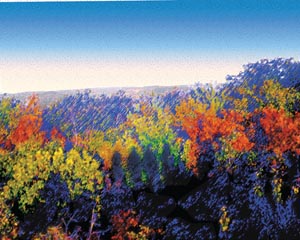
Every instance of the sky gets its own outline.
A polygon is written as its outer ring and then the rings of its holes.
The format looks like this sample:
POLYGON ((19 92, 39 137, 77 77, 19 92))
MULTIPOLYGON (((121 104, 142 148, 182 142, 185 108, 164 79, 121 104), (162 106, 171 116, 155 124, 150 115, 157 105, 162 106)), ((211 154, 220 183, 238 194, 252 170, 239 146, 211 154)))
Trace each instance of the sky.
POLYGON ((0 2, 0 93, 12 93, 30 91, 41 91, 103 87, 145 86, 156 85, 191 85, 197 82, 204 83, 223 83, 227 74, 238 74, 244 64, 257 61, 263 58, 292 57, 299 61, 300 53, 300 1, 290 0, 249 1, 241 0, 215 0, 187 1, 130 1, 68 2, 28 2, 8 3, 0 2))

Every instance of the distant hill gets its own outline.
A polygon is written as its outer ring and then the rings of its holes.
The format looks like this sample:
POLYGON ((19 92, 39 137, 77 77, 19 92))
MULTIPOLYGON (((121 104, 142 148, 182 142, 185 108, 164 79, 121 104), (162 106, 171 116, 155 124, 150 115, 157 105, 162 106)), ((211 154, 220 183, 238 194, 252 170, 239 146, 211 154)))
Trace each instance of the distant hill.
POLYGON ((51 103, 62 99, 66 96, 73 95, 79 92, 89 91, 93 95, 103 95, 101 94, 110 95, 114 94, 120 91, 124 91, 126 95, 135 98, 139 97, 142 95, 156 94, 154 95, 163 94, 169 92, 173 90, 179 89, 184 91, 190 89, 190 86, 186 85, 181 85, 179 86, 157 86, 135 87, 122 87, 100 88, 83 89, 71 90, 49 91, 29 92, 25 92, 10 94, 1 94, 0 97, 1 98, 4 96, 9 96, 14 97, 20 101, 24 101, 33 94, 37 94, 39 96, 41 105, 45 106, 51 103))

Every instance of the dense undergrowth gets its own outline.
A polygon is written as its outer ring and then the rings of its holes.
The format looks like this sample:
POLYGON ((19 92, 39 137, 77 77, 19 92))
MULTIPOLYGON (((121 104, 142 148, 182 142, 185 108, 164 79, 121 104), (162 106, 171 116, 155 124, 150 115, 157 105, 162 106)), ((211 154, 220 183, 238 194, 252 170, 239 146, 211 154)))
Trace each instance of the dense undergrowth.
POLYGON ((26 102, 20 102, 14 98, 2 97, 0 104, 0 231, 2 239, 177 239, 244 239, 251 230, 258 239, 281 239, 289 234, 293 240, 299 236, 300 209, 299 204, 300 172, 300 122, 299 103, 300 63, 290 59, 276 59, 271 61, 263 60, 254 64, 248 64, 240 75, 228 77, 228 83, 217 89, 207 86, 196 86, 188 91, 175 90, 163 95, 144 96, 139 99, 133 99, 122 92, 109 96, 94 96, 87 92, 69 96, 44 108, 40 107, 38 96, 33 96, 26 102), (146 204, 150 195, 172 197, 161 206, 173 206, 177 215, 167 214, 160 216, 146 204), (211 221, 213 230, 199 225, 193 233, 190 226, 197 223, 203 224, 211 221), (201 212, 202 206, 212 207, 213 211, 206 215, 201 212), (182 196, 171 188, 178 190, 181 185, 182 196), (188 225, 179 219, 191 219, 188 225))

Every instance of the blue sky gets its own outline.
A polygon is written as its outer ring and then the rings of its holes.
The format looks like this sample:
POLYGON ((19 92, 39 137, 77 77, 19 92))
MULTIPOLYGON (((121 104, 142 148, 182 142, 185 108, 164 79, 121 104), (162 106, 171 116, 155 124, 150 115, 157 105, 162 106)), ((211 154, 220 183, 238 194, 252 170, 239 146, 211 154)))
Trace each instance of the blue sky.
POLYGON ((300 1, 232 1, 204 1, 161 1, 119 2, 78 2, 0 3, 0 92, 11 92, 67 89, 120 86, 168 85, 191 84, 198 82, 224 82, 226 74, 236 74, 242 69, 242 65, 262 58, 293 57, 298 60, 300 55, 300 21, 299 17, 300 1))

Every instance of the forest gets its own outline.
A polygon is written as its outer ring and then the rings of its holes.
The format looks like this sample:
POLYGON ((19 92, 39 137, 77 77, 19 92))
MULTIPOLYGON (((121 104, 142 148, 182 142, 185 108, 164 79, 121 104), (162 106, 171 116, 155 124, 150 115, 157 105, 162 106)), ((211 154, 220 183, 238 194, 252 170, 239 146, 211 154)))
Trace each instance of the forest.
POLYGON ((33 95, 24 102, 4 94, 0 99, 0 231, 1 239, 111 239, 115 240, 158 239, 300 239, 300 62, 290 59, 277 58, 270 60, 266 59, 244 65, 242 71, 236 75, 228 75, 226 83, 216 87, 206 84, 196 84, 187 90, 175 89, 166 93, 144 95, 135 99, 122 90, 112 95, 94 95, 88 90, 79 92, 44 106, 40 104, 38 95, 33 95))

